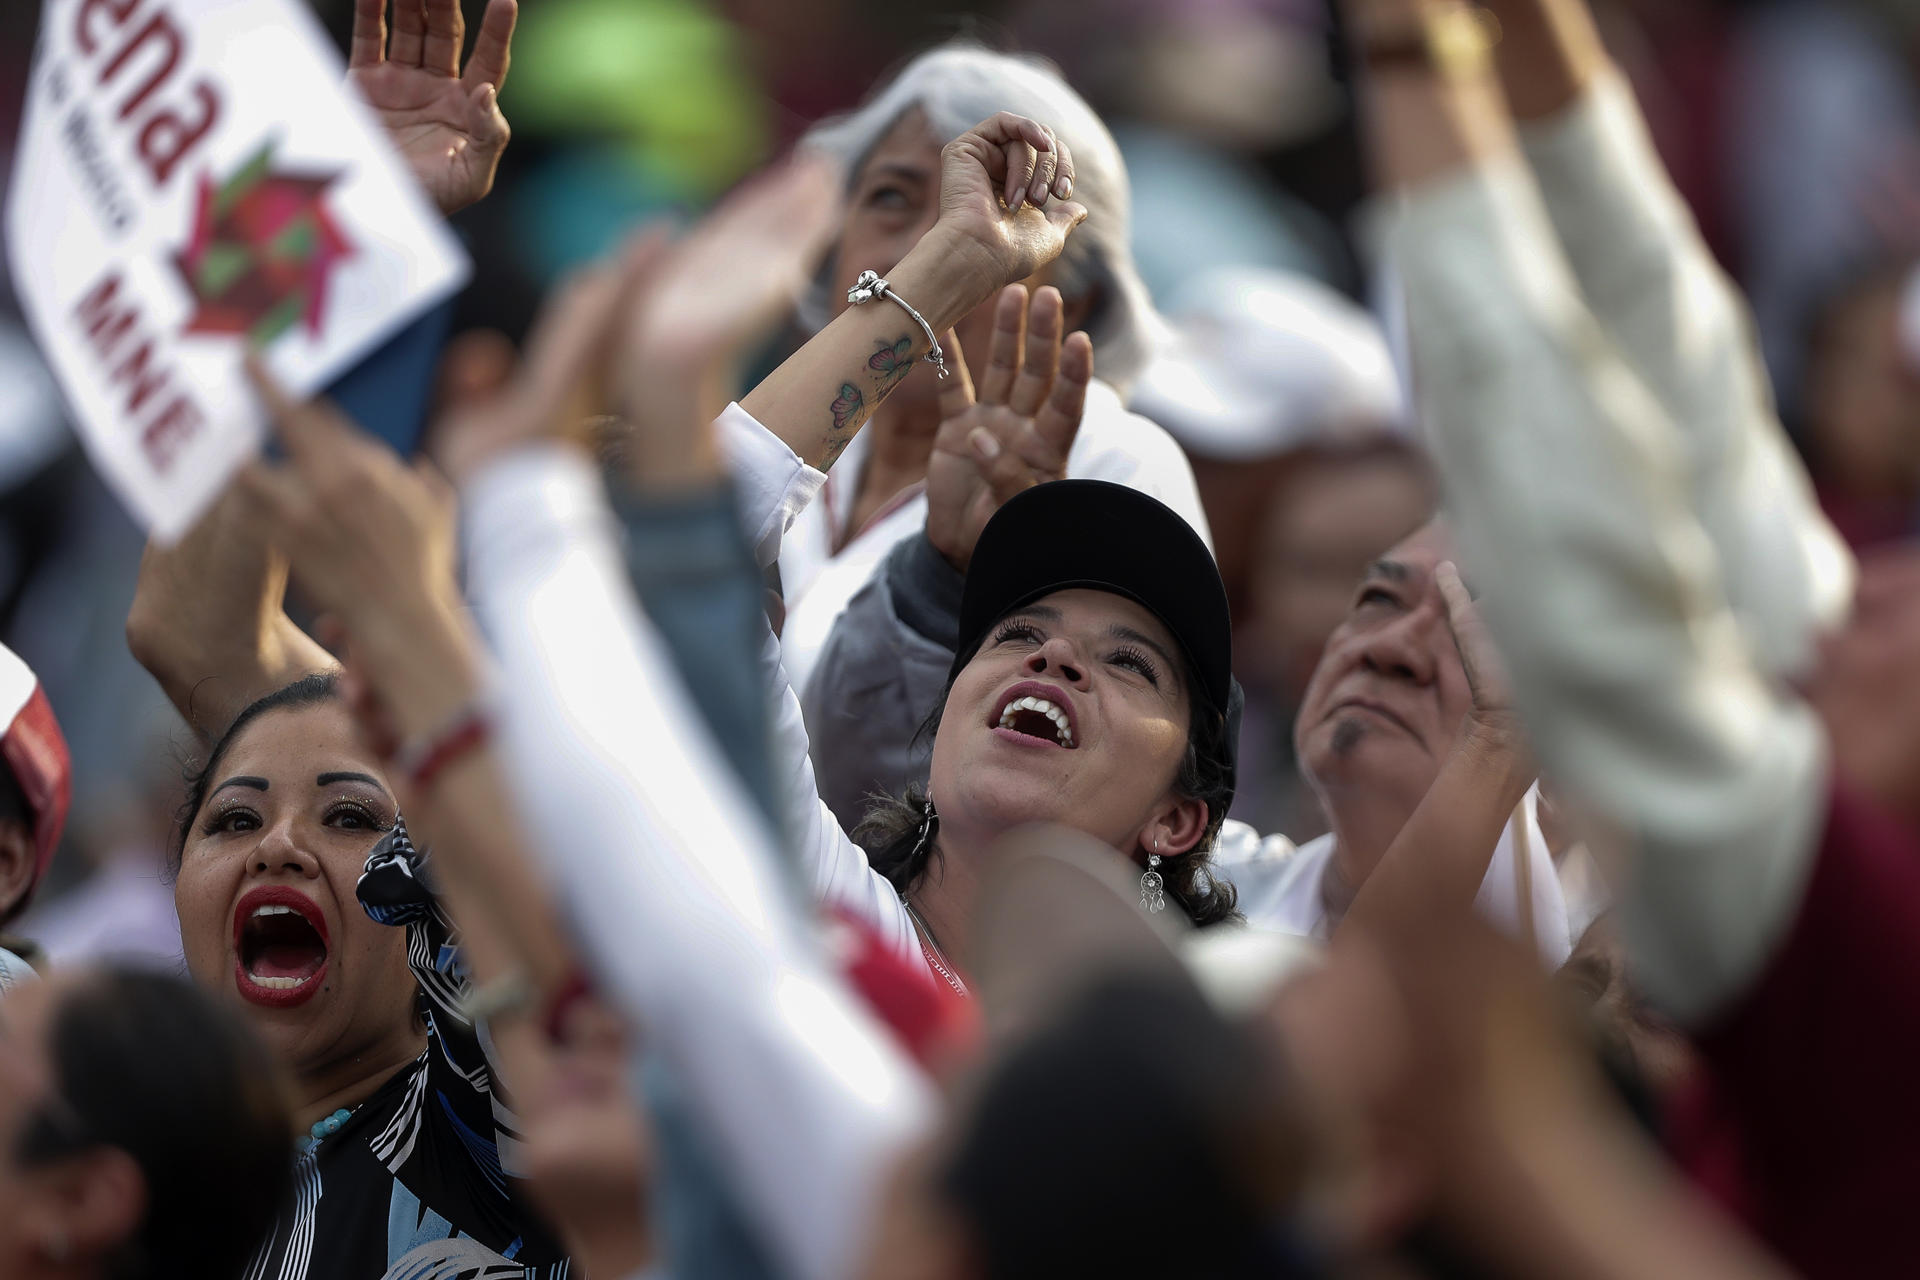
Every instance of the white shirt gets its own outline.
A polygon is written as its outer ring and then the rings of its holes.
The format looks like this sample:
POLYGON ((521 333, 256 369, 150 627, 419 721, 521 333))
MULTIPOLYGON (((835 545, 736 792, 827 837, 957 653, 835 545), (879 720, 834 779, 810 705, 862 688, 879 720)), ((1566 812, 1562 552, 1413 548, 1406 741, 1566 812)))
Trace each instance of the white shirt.
MULTIPOLYGON (((1237 887, 1239 908, 1253 927, 1329 940, 1335 922, 1328 916, 1324 887, 1336 844, 1331 832, 1298 847, 1282 836, 1261 837, 1245 824, 1230 820, 1223 826, 1214 857, 1217 873, 1237 887)), ((1552 969, 1565 963, 1578 936, 1574 926, 1592 922, 1593 904, 1584 897, 1574 902, 1563 887, 1537 819, 1538 787, 1529 790, 1522 803, 1522 820, 1506 824, 1474 903, 1481 917, 1516 939, 1525 933, 1520 904, 1518 865, 1522 847, 1525 851, 1531 889, 1533 934, 1543 962, 1552 969)))

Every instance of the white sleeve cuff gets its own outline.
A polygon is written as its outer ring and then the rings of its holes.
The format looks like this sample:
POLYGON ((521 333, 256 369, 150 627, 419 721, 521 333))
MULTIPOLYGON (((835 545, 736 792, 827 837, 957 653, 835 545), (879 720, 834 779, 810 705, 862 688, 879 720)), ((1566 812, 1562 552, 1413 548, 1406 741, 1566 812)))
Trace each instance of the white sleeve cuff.
POLYGON ((782 537, 796 516, 812 501, 826 481, 826 475, 808 465, 783 442, 736 402, 728 405, 715 421, 719 447, 735 479, 743 525, 760 567, 765 570, 779 558, 782 537))

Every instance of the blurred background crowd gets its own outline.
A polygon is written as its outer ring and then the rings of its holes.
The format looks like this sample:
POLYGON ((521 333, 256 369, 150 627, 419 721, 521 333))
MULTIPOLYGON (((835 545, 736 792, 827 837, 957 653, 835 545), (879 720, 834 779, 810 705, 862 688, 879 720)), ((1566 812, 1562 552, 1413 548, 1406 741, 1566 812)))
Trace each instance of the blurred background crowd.
MULTIPOLYGON (((454 219, 477 267, 455 324, 521 340, 542 294, 568 269, 605 252, 635 221, 663 212, 695 216, 824 116, 848 109, 910 53, 956 33, 1048 56, 1114 129, 1132 177, 1134 255, 1173 335, 1133 390, 1131 406, 1172 431, 1193 460, 1240 633, 1234 649, 1248 694, 1237 817, 1303 841, 1326 828, 1293 762, 1290 730, 1299 694, 1365 565, 1423 522, 1434 484, 1405 424, 1390 332, 1361 272, 1363 157, 1334 14, 1319 0, 1012 0, 1008 3, 902 5, 850 0, 527 0, 503 104, 515 131, 492 197, 454 219)), ((1781 411, 1835 527, 1858 548, 1914 534, 1920 505, 1920 310, 1908 287, 1920 235, 1920 6, 1901 0, 1604 0, 1595 6, 1614 56, 1635 86, 1662 155, 1715 253, 1749 295, 1781 411)), ((144 539, 86 464, 2 277, 0 281, 0 638, 38 671, 72 748, 79 806, 31 917, 19 925, 58 961, 107 954, 177 954, 177 923, 158 868, 186 736, 157 688, 129 657, 123 631, 144 539)), ((4 184, 34 37, 37 5, 0 7, 0 182, 4 184)), ((315 0, 320 19, 344 46, 350 0, 315 0)))

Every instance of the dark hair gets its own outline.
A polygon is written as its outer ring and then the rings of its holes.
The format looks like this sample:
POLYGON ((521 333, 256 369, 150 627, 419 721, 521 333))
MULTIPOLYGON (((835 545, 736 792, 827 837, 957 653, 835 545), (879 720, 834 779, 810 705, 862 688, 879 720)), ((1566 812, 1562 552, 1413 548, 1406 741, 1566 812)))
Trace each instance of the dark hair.
MULTIPOLYGON (((1189 737, 1173 786, 1181 796, 1205 803, 1208 821, 1200 839, 1189 853, 1164 859, 1160 868, 1168 895, 1176 901, 1194 925, 1201 927, 1243 919, 1236 909, 1237 894, 1234 885, 1213 875, 1211 853, 1230 805, 1232 769, 1226 716, 1204 704, 1197 694, 1191 697, 1189 737)), ((936 842, 919 840, 931 808, 925 786, 913 783, 900 798, 876 793, 851 837, 867 851, 870 864, 903 894, 911 891, 925 875, 937 852, 936 842)), ((961 663, 956 663, 940 701, 915 735, 915 745, 929 744, 936 733, 961 663)), ((1193 669, 1183 660, 1183 676, 1188 690, 1199 689, 1193 669)))
POLYGON ((175 817, 174 830, 168 853, 168 867, 177 873, 192 822, 205 800, 214 772, 241 732, 264 715, 279 710, 302 708, 334 700, 338 697, 336 678, 330 671, 311 674, 259 698, 242 710, 212 747, 204 762, 196 766, 189 762, 185 770, 185 798, 175 817))
POLYGON ((1096 978, 998 1056, 981 1079, 938 1173, 939 1189, 965 1222, 987 1280, 1025 1280, 1076 1274, 1116 1280, 1267 1280, 1321 1274, 1296 1223, 1315 1152, 1299 1095, 1282 1064, 1248 1032, 1218 1015, 1191 984, 1162 972, 1119 970, 1096 978))
POLYGON ((239 1020, 186 981, 145 969, 105 968, 86 976, 60 998, 51 1028, 50 1051, 57 1081, 56 1095, 30 1119, 15 1153, 23 1164, 44 1166, 104 1146, 126 1152, 145 1180, 146 1212, 136 1232, 115 1254, 107 1273, 115 1280, 184 1280, 188 1277, 236 1277, 270 1230, 276 1213, 291 1194, 293 1156, 291 1091, 272 1056, 239 1020))

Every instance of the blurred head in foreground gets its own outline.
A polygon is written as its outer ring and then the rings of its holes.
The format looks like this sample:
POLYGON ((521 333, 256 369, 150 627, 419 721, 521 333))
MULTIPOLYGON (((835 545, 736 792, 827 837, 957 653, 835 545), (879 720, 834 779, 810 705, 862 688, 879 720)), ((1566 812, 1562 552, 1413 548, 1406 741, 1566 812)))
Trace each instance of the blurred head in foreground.
POLYGON ((260 1043, 202 992, 179 980, 144 970, 71 971, 17 988, 0 1002, 0 1273, 17 1280, 56 1276, 140 1280, 187 1276, 236 1277, 265 1234, 292 1185, 292 1118, 281 1074, 260 1043))

